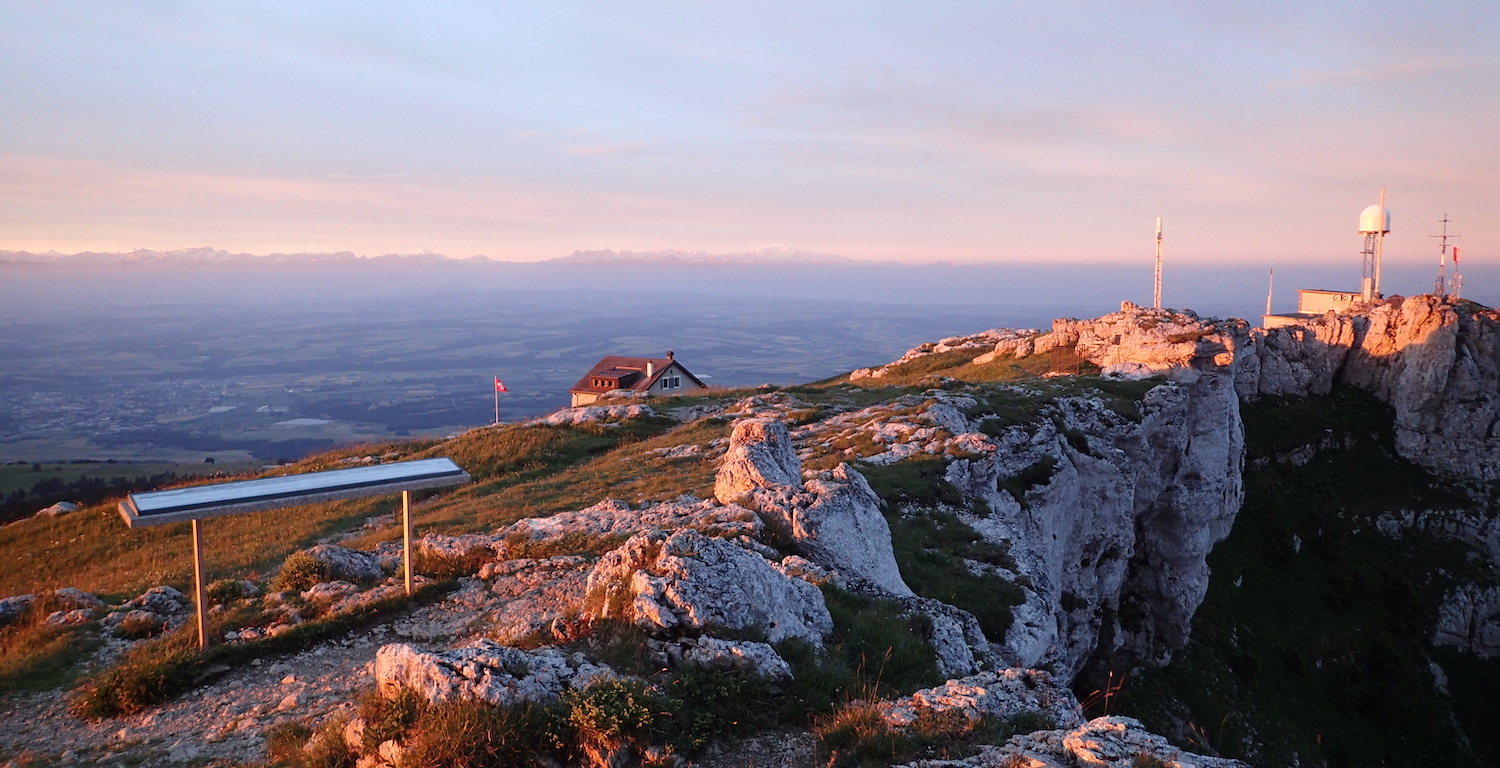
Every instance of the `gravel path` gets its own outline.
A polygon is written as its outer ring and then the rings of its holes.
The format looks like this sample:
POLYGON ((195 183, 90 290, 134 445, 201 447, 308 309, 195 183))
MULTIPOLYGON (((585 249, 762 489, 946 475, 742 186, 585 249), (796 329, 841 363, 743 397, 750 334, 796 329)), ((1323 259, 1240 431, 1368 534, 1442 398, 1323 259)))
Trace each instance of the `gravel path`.
MULTIPOLYGON (((273 725, 293 719, 313 725, 344 707, 352 707, 359 694, 373 686, 372 664, 378 647, 389 642, 406 642, 427 650, 442 650, 468 639, 482 608, 491 607, 477 580, 442 601, 323 642, 299 653, 257 659, 229 671, 211 683, 188 691, 156 709, 138 715, 92 723, 74 717, 67 710, 67 692, 59 690, 13 695, 0 699, 0 759, 6 768, 25 765, 82 764, 133 766, 166 766, 185 763, 223 765, 263 761, 265 731, 273 725)), ((119 653, 119 647, 105 647, 101 660, 119 653)))

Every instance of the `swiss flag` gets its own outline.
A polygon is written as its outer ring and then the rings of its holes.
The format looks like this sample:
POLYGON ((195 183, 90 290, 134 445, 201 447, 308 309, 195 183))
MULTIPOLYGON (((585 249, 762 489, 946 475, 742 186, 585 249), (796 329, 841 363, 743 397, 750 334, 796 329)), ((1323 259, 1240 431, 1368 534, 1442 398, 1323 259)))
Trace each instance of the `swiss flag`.
POLYGON ((495 377, 494 381, 495 387, 495 392, 509 392, 505 386, 499 378, 495 377))

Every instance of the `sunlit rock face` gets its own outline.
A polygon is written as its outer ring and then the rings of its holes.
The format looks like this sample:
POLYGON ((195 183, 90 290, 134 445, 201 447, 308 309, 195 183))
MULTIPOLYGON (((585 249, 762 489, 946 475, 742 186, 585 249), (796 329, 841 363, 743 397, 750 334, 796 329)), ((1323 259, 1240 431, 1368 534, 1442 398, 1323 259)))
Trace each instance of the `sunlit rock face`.
POLYGON ((1352 312, 1311 318, 1301 325, 1258 331, 1253 335, 1258 370, 1255 389, 1243 396, 1326 394, 1336 382, 1366 390, 1394 408, 1396 448, 1402 457, 1448 477, 1484 482, 1500 479, 1500 311, 1449 301, 1437 296, 1422 295, 1374 302, 1352 312))
MULTIPOLYGON (((1163 663, 1187 641, 1191 618, 1206 592, 1209 574, 1205 559, 1212 546, 1227 535, 1242 501, 1243 426, 1240 420, 1234 367, 1219 360, 1230 345, 1203 337, 1186 346, 1166 340, 1141 364, 1172 377, 1146 392, 1135 418, 1120 414, 1097 396, 1059 397, 1034 424, 1007 428, 992 439, 995 449, 984 458, 955 461, 949 468, 948 479, 967 493, 986 498, 992 515, 964 519, 989 540, 1008 542, 1027 594, 1003 643, 1007 658, 1025 667, 1048 663, 1067 682, 1095 656, 1116 664, 1163 663), (1035 474, 1040 466, 1051 472, 1026 489, 1002 490, 1009 480, 1035 474)), ((1134 362, 1115 348, 1100 345, 1095 353, 1117 366, 1134 362)), ((1080 338, 1101 338, 1098 328, 1076 325, 1066 330, 1080 338)), ((1111 338, 1122 337, 1119 318, 1106 318, 1111 338)))
POLYGON ((863 584, 896 596, 913 596, 902 579, 891 544, 890 529, 880 510, 880 500, 860 474, 844 464, 803 481, 801 463, 793 449, 790 433, 780 420, 768 418, 753 418, 736 421, 729 448, 716 479, 715 493, 722 504, 744 503, 790 534, 817 565, 837 572, 844 581, 856 586, 863 584))

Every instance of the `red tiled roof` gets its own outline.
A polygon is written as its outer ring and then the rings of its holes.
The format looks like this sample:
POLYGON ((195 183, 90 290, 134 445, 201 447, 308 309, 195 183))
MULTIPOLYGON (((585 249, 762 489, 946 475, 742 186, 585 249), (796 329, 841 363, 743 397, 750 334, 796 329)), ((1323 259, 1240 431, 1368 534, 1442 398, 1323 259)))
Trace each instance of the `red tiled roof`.
POLYGON ((570 393, 589 394, 603 394, 617 388, 644 391, 650 388, 671 365, 675 364, 697 387, 707 387, 679 361, 672 358, 650 358, 615 356, 606 356, 597 363, 570 389, 570 393), (619 386, 597 386, 592 383, 595 378, 610 379, 620 382, 619 386), (649 377, 645 375, 649 363, 653 365, 653 374, 649 377))

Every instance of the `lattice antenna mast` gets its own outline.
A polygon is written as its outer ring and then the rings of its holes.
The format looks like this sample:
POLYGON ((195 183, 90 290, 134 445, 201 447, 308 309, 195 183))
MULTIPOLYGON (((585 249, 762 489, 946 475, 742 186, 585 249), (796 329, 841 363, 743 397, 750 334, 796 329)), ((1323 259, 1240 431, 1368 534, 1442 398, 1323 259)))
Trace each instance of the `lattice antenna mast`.
MULTIPOLYGON (((1449 286, 1446 273, 1447 263, 1447 256, 1449 247, 1448 240, 1451 238, 1455 239, 1459 236, 1455 234, 1449 234, 1448 227, 1450 220, 1446 212, 1440 222, 1443 226, 1442 234, 1432 235, 1428 237, 1440 239, 1440 264, 1438 274, 1435 283, 1434 295, 1445 296, 1449 293, 1449 286)), ((1457 246, 1454 246, 1455 254, 1454 271, 1457 279, 1457 246)), ((1453 291, 1456 295, 1456 283, 1453 291)))
POLYGON ((1163 241, 1161 216, 1156 218, 1156 235, 1155 240, 1156 244, 1155 267, 1154 295, 1153 308, 1161 309, 1162 271, 1162 245, 1163 241))
POLYGON ((1362 297, 1366 302, 1381 296, 1381 266, 1384 235, 1389 232, 1390 216, 1389 212, 1385 207, 1385 189, 1381 187, 1379 204, 1369 206, 1361 212, 1359 232, 1363 235, 1362 258, 1362 297))

